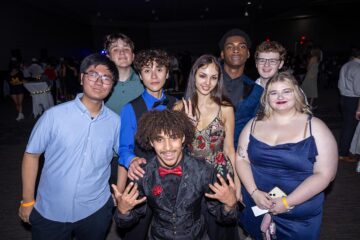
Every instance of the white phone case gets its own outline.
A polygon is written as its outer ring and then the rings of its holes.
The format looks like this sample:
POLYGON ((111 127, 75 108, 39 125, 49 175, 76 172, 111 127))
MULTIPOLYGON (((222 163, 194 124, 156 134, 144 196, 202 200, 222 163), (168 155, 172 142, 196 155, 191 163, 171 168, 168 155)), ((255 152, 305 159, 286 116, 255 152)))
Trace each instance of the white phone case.
POLYGON ((281 197, 285 197, 287 196, 286 193, 283 192, 280 188, 276 187, 274 187, 269 193, 269 194, 272 199, 281 197))

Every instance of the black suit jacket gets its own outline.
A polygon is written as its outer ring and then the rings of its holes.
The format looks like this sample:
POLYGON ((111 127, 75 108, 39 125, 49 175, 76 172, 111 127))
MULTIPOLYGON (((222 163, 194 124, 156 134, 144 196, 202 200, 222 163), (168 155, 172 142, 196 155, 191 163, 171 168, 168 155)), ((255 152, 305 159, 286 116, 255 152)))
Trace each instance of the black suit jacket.
MULTIPOLYGON (((208 239, 208 238, 203 216, 201 214, 201 201, 205 198, 204 194, 209 191, 208 184, 215 182, 216 173, 214 168, 204 161, 185 155, 183 159, 183 174, 181 178, 175 205, 171 204, 169 197, 166 193, 166 188, 156 192, 155 190, 162 186, 161 178, 158 173, 158 164, 156 157, 148 162, 144 167, 145 173, 144 177, 138 181, 140 193, 140 195, 144 195, 148 198, 146 203, 133 209, 128 215, 123 215, 118 212, 115 215, 115 220, 119 227, 128 227, 137 222, 145 213, 146 207, 150 207, 153 213, 153 218, 149 235, 149 239, 208 239)), ((208 208, 211 213, 216 216, 218 221, 223 222, 235 222, 237 217, 236 210, 228 212, 224 211, 223 204, 217 201, 206 199, 208 208)))

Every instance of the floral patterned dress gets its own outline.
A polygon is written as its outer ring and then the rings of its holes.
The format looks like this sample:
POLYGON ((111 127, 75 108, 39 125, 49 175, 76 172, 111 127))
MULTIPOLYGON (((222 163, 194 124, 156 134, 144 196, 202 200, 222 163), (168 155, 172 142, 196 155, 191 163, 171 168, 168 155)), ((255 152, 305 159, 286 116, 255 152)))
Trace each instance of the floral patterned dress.
POLYGON ((219 112, 212 122, 205 128, 201 130, 196 129, 194 139, 192 143, 188 145, 189 154, 194 157, 206 160, 209 163, 214 166, 217 171, 221 175, 226 178, 226 174, 229 173, 232 177, 234 172, 230 159, 224 155, 223 149, 225 136, 225 127, 219 116, 220 110, 219 112))

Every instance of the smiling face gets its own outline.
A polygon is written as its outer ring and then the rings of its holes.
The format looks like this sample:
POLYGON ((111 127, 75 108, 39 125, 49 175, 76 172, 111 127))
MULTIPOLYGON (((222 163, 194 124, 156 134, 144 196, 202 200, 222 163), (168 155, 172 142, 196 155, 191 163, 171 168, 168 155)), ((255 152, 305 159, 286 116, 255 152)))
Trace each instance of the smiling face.
POLYGON ((162 90, 166 80, 168 76, 168 71, 166 67, 165 66, 161 66, 157 64, 154 60, 154 62, 150 63, 147 65, 142 67, 140 73, 140 77, 148 92, 150 94, 153 96, 158 98, 161 93, 162 90))
POLYGON ((246 41, 243 37, 239 36, 231 36, 226 39, 224 46, 224 48, 221 53, 221 58, 224 59, 224 63, 231 68, 243 67, 245 64, 250 55, 250 53, 246 43, 246 41))
POLYGON ((284 61, 280 59, 280 54, 277 52, 260 52, 257 57, 256 62, 256 66, 259 74, 262 79, 266 81, 268 80, 276 74, 283 65, 284 61))
MULTIPOLYGON (((109 84, 107 85, 102 83, 101 77, 97 78, 96 81, 91 81, 89 78, 89 74, 87 74, 81 73, 81 83, 83 86, 84 98, 91 101, 96 101, 97 102, 102 101, 107 97, 111 90, 112 89, 113 81, 109 84)), ((108 68, 104 65, 97 65, 96 67, 93 65, 86 70, 86 73, 95 72, 102 76, 106 76, 112 78, 112 75, 108 68)))
POLYGON ((268 93, 267 91, 269 104, 272 110, 276 111, 281 112, 292 110, 296 110, 295 106, 296 102, 296 100, 293 86, 288 83, 284 81, 280 81, 272 83, 271 84, 268 88, 268 93))
POLYGON ((197 93, 203 95, 207 95, 211 93, 217 85, 219 80, 219 70, 214 63, 210 63, 210 64, 204 66, 200 68, 196 71, 195 78, 195 84, 197 93))
POLYGON ((184 136, 181 138, 175 135, 170 134, 168 135, 163 132, 160 133, 162 134, 158 134, 155 138, 150 141, 151 145, 154 149, 156 153, 159 164, 164 167, 170 168, 174 167, 179 164, 182 158, 182 156, 183 144, 185 140, 184 136))
POLYGON ((132 50, 130 45, 121 39, 118 39, 118 40, 112 43, 111 44, 108 51, 108 55, 107 56, 115 63, 118 68, 125 68, 129 67, 132 63, 134 59, 134 54, 132 50))

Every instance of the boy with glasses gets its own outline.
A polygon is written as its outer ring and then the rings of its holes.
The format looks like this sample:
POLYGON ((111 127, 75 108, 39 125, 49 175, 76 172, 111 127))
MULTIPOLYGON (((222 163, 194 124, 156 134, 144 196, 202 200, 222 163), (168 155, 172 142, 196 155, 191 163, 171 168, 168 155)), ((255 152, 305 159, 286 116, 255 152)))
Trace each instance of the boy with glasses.
POLYGON ((74 100, 56 106, 46 111, 38 121, 32 131, 22 162, 22 199, 18 214, 22 220, 32 225, 32 239, 43 240, 72 239, 72 235, 78 240, 104 240, 112 217, 113 203, 108 182, 110 175, 110 165, 113 155, 113 151, 118 151, 120 122, 119 116, 104 105, 103 101, 109 94, 115 81, 118 77, 118 72, 114 63, 106 57, 98 54, 91 54, 82 61, 80 68, 83 93, 78 94, 74 100), (35 185, 38 172, 40 157, 43 152, 45 159, 35 199, 35 185))
POLYGON ((235 114, 236 124, 235 134, 234 135, 236 144, 242 130, 248 121, 256 115, 260 102, 261 96, 268 80, 274 76, 283 66, 286 54, 286 49, 279 43, 275 41, 265 41, 257 46, 255 54, 255 61, 256 67, 260 76, 256 81, 256 83, 252 90, 250 94, 241 104, 237 106, 235 114))

